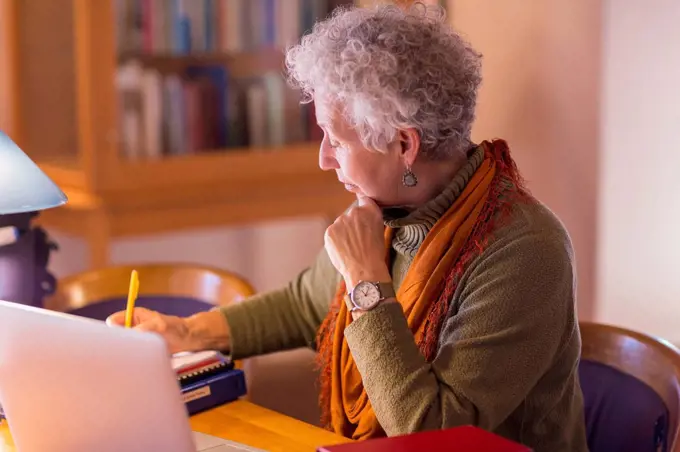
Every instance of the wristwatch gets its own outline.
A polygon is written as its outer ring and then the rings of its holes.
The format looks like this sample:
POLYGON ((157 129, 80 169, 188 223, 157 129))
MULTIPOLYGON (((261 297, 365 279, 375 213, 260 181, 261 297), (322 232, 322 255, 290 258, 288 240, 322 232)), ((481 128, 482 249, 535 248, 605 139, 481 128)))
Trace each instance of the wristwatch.
POLYGON ((360 281, 351 291, 345 299, 348 308, 350 312, 358 310, 364 311, 368 311, 373 309, 382 301, 389 298, 396 297, 395 291, 391 282, 387 283, 364 281, 360 281))

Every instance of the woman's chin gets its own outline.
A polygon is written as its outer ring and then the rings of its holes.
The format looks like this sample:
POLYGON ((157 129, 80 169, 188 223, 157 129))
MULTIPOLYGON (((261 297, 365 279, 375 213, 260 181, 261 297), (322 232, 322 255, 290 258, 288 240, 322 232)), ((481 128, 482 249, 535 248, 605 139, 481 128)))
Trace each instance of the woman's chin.
POLYGON ((358 186, 350 184, 345 183, 344 186, 345 190, 356 194, 361 194, 361 191, 360 191, 358 186))

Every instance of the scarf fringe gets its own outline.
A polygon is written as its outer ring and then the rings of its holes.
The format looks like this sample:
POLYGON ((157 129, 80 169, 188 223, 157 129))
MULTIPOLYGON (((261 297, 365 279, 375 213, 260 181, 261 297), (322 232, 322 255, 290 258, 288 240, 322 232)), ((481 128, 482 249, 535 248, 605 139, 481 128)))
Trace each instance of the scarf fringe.
POLYGON ((338 300, 342 300, 344 296, 343 290, 344 284, 340 284, 330 307, 330 312, 324 319, 317 333, 317 347, 316 366, 319 373, 319 405, 321 409, 321 426, 332 432, 330 406, 332 371, 331 363, 332 359, 333 340, 335 325, 340 308, 338 300))

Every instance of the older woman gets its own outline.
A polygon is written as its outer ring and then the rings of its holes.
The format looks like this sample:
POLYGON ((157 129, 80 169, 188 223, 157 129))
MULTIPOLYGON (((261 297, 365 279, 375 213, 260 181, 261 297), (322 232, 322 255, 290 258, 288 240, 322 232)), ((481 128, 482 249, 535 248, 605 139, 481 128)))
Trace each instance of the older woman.
MULTIPOLYGON (((168 317, 138 308, 136 319, 138 329, 161 332, 172 351, 210 349, 228 350, 236 358, 314 344, 321 364, 321 400, 326 426, 338 433, 358 440, 472 423, 542 451, 586 451, 582 399, 577 372, 581 341, 575 311, 573 254, 569 236, 557 218, 527 193, 504 140, 472 143, 470 137, 480 76, 480 55, 446 24, 440 11, 419 6, 408 9, 389 7, 344 9, 322 22, 286 55, 291 82, 315 103, 318 123, 325 133, 318 156, 321 169, 335 172, 339 180, 358 200, 325 231, 325 248, 314 263, 285 287, 226 308, 185 318, 168 317)), ((120 324, 120 313, 109 320, 120 324)))

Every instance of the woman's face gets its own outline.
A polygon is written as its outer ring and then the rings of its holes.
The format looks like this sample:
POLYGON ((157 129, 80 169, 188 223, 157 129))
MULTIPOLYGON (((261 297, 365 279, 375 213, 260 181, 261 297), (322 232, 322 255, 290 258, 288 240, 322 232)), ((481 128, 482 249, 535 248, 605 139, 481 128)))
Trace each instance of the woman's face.
POLYGON ((346 190, 358 195, 363 195, 373 199, 378 204, 385 207, 403 205, 401 182, 405 166, 400 151, 401 146, 398 141, 391 145, 386 153, 368 149, 362 144, 354 130, 349 127, 337 110, 317 103, 316 108, 317 122, 324 132, 324 136, 319 153, 319 165, 323 171, 334 170, 339 181, 344 184, 346 190))

